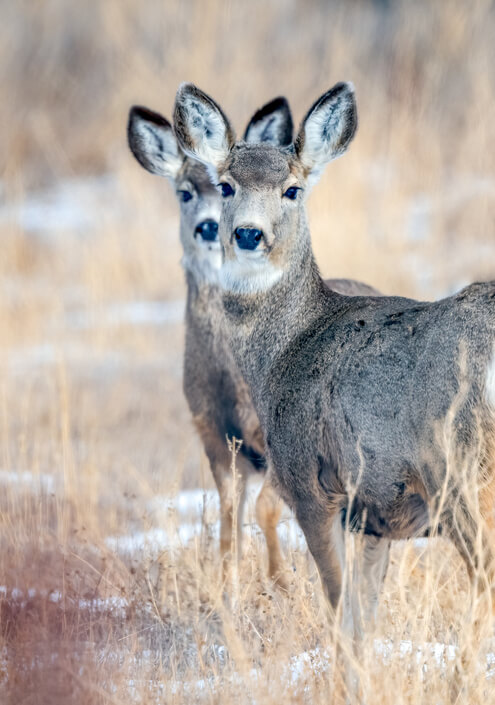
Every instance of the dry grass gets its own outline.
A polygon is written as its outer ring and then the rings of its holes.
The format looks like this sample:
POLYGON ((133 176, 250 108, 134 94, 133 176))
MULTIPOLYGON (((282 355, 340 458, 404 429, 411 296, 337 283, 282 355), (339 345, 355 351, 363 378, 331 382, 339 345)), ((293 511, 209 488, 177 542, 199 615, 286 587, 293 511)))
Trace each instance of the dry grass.
MULTIPOLYGON (((110 304, 138 301, 180 301, 184 297, 175 201, 167 185, 141 172, 127 152, 124 130, 128 105, 138 102, 170 114, 178 82, 191 79, 218 98, 240 131, 254 109, 277 93, 288 95, 298 121, 315 98, 340 78, 355 82, 362 125, 349 154, 330 168, 308 203, 316 252, 324 275, 359 277, 387 292, 432 298, 474 279, 495 278, 495 155, 494 9, 490 1, 346 2, 136 2, 72 3, 61 1, 2 3, 0 30, 1 191, 0 326, 0 541, 0 675, 1 701, 12 704, 203 702, 275 703, 340 702, 319 587, 312 562, 303 550, 288 549, 288 562, 294 569, 288 596, 271 590, 260 567, 263 545, 254 527, 246 528, 249 538, 241 567, 239 601, 230 604, 218 579, 220 568, 211 524, 205 516, 197 539, 175 549, 121 553, 106 538, 168 526, 177 531, 174 517, 156 509, 151 500, 186 487, 213 486, 181 394, 182 325, 173 308, 170 321, 159 325, 108 314, 110 304), (33 229, 24 218, 33 194, 67 180, 77 191, 71 211, 80 219, 52 229, 44 212, 45 229, 33 229), (296 679, 294 659, 304 652, 310 665, 296 679), (34 483, 18 473, 33 473, 34 483)), ((484 678, 485 642, 478 646, 468 607, 465 571, 451 547, 437 539, 426 549, 396 545, 376 628, 363 662, 368 703, 448 703, 452 661, 443 669, 428 652, 400 654, 400 640, 471 645, 476 655, 466 672, 468 703, 495 703, 493 679, 484 678), (373 646, 373 637, 392 639, 396 647, 386 662, 373 646)))

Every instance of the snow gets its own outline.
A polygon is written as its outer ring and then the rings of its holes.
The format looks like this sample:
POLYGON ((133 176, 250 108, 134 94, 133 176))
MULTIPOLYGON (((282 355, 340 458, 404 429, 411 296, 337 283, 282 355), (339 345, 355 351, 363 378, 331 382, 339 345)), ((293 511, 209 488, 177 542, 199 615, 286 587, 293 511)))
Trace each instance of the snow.
MULTIPOLYGON (((158 551, 177 548, 199 538, 207 531, 210 536, 218 538, 219 528, 218 514, 219 506, 217 493, 211 490, 207 491, 196 489, 153 498, 148 504, 148 508, 155 512, 163 511, 168 518, 163 527, 148 531, 107 538, 106 543, 110 549, 127 553, 136 553, 145 550, 158 551), (208 516, 208 524, 203 520, 208 516)), ((444 671, 452 665, 460 654, 456 644, 437 642, 416 643, 410 640, 375 639, 372 644, 376 657, 386 665, 397 659, 418 666, 422 678, 432 667, 444 671)), ((29 601, 42 598, 65 609, 69 606, 94 613, 111 613, 124 618, 129 604, 127 599, 118 595, 93 598, 74 598, 57 589, 49 590, 40 589, 35 586, 24 589, 0 585, 0 600, 11 600, 21 607, 26 607, 29 601)), ((218 692, 227 684, 244 686, 261 682, 267 676, 261 668, 251 668, 245 675, 235 672, 225 676, 214 675, 194 681, 171 680, 155 684, 162 696, 184 693, 199 694, 205 691, 218 692)), ((300 686, 306 689, 308 679, 328 674, 333 655, 328 650, 315 649, 292 656, 286 664, 280 663, 282 681, 295 687, 300 686)), ((55 484, 53 476, 23 471, 0 470, 0 484, 25 487, 37 492, 40 485, 54 492, 55 484)), ((279 526, 280 537, 289 547, 305 550, 304 538, 293 517, 286 511, 286 517, 279 526)), ((495 678, 495 644, 486 657, 486 679, 495 678)), ((253 511, 254 502, 259 486, 253 485, 248 491, 248 514, 253 511)), ((212 648, 218 649, 219 663, 226 663, 226 651, 224 646, 212 644, 212 648)), ((260 533, 258 528, 252 523, 246 523, 252 535, 260 533)), ((420 539, 416 542, 419 549, 425 548, 428 539, 420 539)))
POLYGON ((121 351, 105 349, 104 352, 92 349, 85 345, 73 342, 61 343, 45 343, 38 345, 14 348, 10 349, 8 354, 0 354, 0 361, 13 374, 23 373, 27 371, 37 371, 41 368, 57 365, 63 362, 70 362, 73 366, 98 367, 104 366, 107 370, 121 365, 133 359, 121 351))
MULTIPOLYGON (((374 639, 373 646, 376 656, 382 659, 385 664, 389 663, 392 656, 397 655, 402 661, 414 654, 416 664, 421 667, 421 678, 427 673, 429 664, 445 672, 448 665, 452 665, 458 655, 458 649, 455 645, 438 642, 426 642, 418 645, 409 640, 402 640, 397 643, 388 640, 374 639)), ((298 654, 290 658, 289 663, 282 668, 281 679, 285 684, 289 682, 293 686, 303 685, 307 680, 327 674, 333 657, 327 650, 315 649, 298 654)), ((214 676, 199 679, 195 681, 170 681, 166 684, 159 685, 172 695, 179 693, 200 694, 207 688, 212 692, 220 693, 227 682, 231 685, 242 685, 246 686, 250 683, 261 682, 264 674, 262 668, 253 668, 244 676, 235 672, 226 677, 214 676)), ((495 653, 489 652, 486 659, 486 678, 490 679, 495 676, 495 653)))
MULTIPOLYGON (((179 549, 207 535, 214 539, 218 539, 220 529, 218 493, 214 490, 191 489, 182 491, 169 495, 157 495, 147 502, 146 509, 158 525, 146 531, 135 531, 131 533, 106 537, 105 542, 110 550, 124 554, 146 551, 155 554, 161 551, 179 549)), ((0 484, 37 492, 55 493, 56 489, 55 477, 49 474, 0 469, 0 484)), ((294 517, 285 505, 277 529, 281 543, 287 548, 299 551, 306 551, 307 547, 303 533, 294 517)), ((246 538, 258 537, 262 535, 255 519, 255 503, 260 487, 260 482, 255 480, 248 485, 246 504, 246 520, 243 525, 246 538)), ((424 550, 431 539, 419 538, 414 540, 415 547, 419 550, 424 550)))
POLYGON ((25 607, 28 601, 38 598, 45 599, 54 604, 60 604, 77 606, 81 610, 88 610, 94 612, 117 612, 123 616, 127 607, 129 606, 128 600, 119 596, 111 596, 104 598, 93 598, 89 599, 83 598, 75 599, 64 594, 59 590, 49 590, 32 587, 24 590, 17 587, 9 588, 0 584, 0 599, 11 600, 17 603, 21 607, 25 607))
POLYGON ((28 471, 20 471, 0 469, 0 484, 20 488, 24 490, 29 489, 35 492, 53 493, 55 490, 55 477, 51 475, 40 473, 35 473, 28 471))
MULTIPOLYGON (((214 490, 205 491, 197 489, 194 490, 184 490, 174 495, 164 495, 155 497, 147 503, 147 508, 161 528, 154 528, 147 531, 108 537, 105 544, 113 551, 128 554, 137 551, 147 551, 153 554, 168 549, 172 550, 180 548, 195 540, 199 540, 207 532, 210 537, 218 539, 220 530, 218 493, 214 490)), ((296 550, 306 550, 306 543, 302 531, 286 506, 278 526, 278 531, 281 542, 286 546, 296 550)), ((259 482, 254 481, 248 486, 246 508, 246 520, 243 525, 246 537, 261 536, 261 531, 255 521, 255 501, 260 488, 259 482)))
POLYGON ((70 329, 84 330, 101 327, 112 328, 125 324, 134 326, 141 325, 161 325, 181 323, 184 318, 185 301, 182 299, 169 301, 135 301, 116 303, 101 307, 89 312, 85 310, 72 312, 67 315, 66 323, 70 329))
MULTIPOLYGON (((15 203, 0 203, 0 226, 12 227, 31 236, 58 243, 68 232, 86 238, 98 232, 106 222, 126 223, 125 197, 116 178, 104 175, 99 177, 67 180, 47 190, 31 194, 15 203)), ((105 538, 108 549, 124 554, 177 550, 207 536, 217 541, 219 534, 219 504, 217 491, 196 489, 155 497, 147 503, 146 508, 156 528, 105 538)), ((438 264, 426 259, 423 246, 431 236, 438 214, 453 213, 474 198, 494 198, 495 182, 468 175, 452 182, 451 187, 441 194, 419 193, 406 205, 403 238, 409 248, 408 265, 420 288, 436 292, 435 284, 438 280, 438 264)), ((166 301, 116 301, 89 309, 77 306, 86 292, 74 289, 64 300, 71 308, 50 331, 56 335, 59 330, 77 332, 123 326, 163 326, 179 324, 183 321, 185 302, 181 299, 166 301)), ((0 360, 12 374, 23 374, 27 371, 44 369, 65 362, 106 374, 124 365, 136 363, 135 359, 119 350, 98 351, 83 343, 71 341, 54 341, 12 349, 0 355, 0 360)), ((458 646, 437 642, 415 643, 409 640, 375 639, 372 645, 377 658, 389 665, 393 659, 418 665, 423 675, 431 668, 446 669, 458 658, 458 646)), ((78 609, 97 613, 110 612, 123 617, 130 603, 119 595, 90 598, 72 598, 58 589, 47 590, 34 586, 25 588, 0 585, 0 600, 11 600, 21 607, 39 598, 61 608, 68 605, 78 609)), ((226 681, 241 685, 268 677, 261 668, 252 668, 245 674, 234 673, 227 677, 213 676, 188 682, 172 681, 156 684, 162 694, 220 692, 226 681)), ((295 686, 314 676, 328 673, 332 655, 324 649, 315 649, 292 656, 286 664, 280 664, 283 680, 295 686)), ((56 493, 58 486, 55 475, 27 470, 0 469, 0 485, 14 491, 56 493)), ((439 291, 438 295, 451 293, 469 282, 460 279, 464 271, 475 268, 480 260, 491 261, 495 255, 493 242, 480 242, 475 249, 455 253, 460 265, 459 272, 449 260, 450 279, 453 283, 447 292, 439 291)), ((286 509, 277 530, 285 549, 307 551, 304 537, 292 514, 286 509)), ((363 169, 379 190, 399 174, 390 162, 363 169)), ((260 540, 262 535, 254 519, 254 502, 259 487, 249 489, 247 519, 243 527, 247 540, 260 540)), ((14 297, 24 293, 23 284, 4 280, 4 296, 14 297)), ((486 657, 486 678, 495 678, 495 647, 486 657)), ((220 664, 226 661, 225 646, 214 644, 220 664)), ((5 647, 0 653, 0 674, 7 672, 5 647)), ((415 539, 414 544, 419 551, 425 549, 430 539, 415 539)), ((37 295, 40 299, 45 291, 41 288, 37 295)), ((31 293, 36 282, 29 282, 31 293)))
POLYGON ((52 240, 69 231, 84 235, 101 227, 103 217, 108 218, 111 212, 111 204, 122 204, 122 198, 116 178, 109 175, 87 178, 67 179, 46 190, 28 194, 17 202, 5 204, 0 210, 0 225, 14 226, 26 232, 52 240))
MULTIPOLYGON (((113 536, 105 538, 105 543, 109 549, 121 553, 132 554, 136 552, 151 551, 154 555, 166 549, 173 549, 182 548, 194 539, 200 537, 205 527, 198 521, 197 523, 186 523, 172 528, 168 531, 163 528, 156 528, 143 532, 135 532, 129 535, 113 536)), ((209 526, 209 532, 217 539, 219 535, 219 522, 209 526)))
POLYGON ((495 197, 495 181, 470 175, 470 176, 459 177, 451 183, 450 187, 439 193, 418 193, 411 203, 409 209, 406 234, 408 239, 413 242, 425 242, 431 234, 434 227, 434 219, 436 214, 440 213, 445 215, 463 206, 473 199, 483 197, 487 199, 495 197))
MULTIPOLYGON (((207 529, 209 535, 215 538, 219 537, 219 502, 218 493, 214 490, 182 490, 174 495, 159 495, 148 501, 147 508, 161 528, 106 538, 106 545, 112 550, 123 553, 146 550, 154 552, 183 547, 188 543, 201 538, 207 529)), ((277 530, 281 543, 287 548, 299 551, 306 551, 307 547, 303 532, 288 507, 284 506, 277 530)), ((255 520, 255 502, 260 486, 256 481, 248 486, 246 505, 246 520, 243 525, 246 537, 261 536, 261 532, 255 520)), ((424 550, 433 539, 417 538, 412 541, 418 551, 424 550)))

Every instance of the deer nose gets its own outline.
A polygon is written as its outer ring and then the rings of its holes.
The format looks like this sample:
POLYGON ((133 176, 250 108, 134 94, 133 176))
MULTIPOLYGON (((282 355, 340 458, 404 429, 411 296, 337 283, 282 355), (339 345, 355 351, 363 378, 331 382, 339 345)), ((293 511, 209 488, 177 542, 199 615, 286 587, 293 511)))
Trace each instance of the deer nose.
POLYGON ((259 228, 241 227, 237 227, 234 232, 236 243, 240 249, 249 250, 255 250, 257 247, 263 236, 263 232, 259 228))
POLYGON ((218 223, 212 220, 208 220, 198 224, 195 230, 195 235, 200 234, 203 240, 208 241, 212 241, 216 240, 218 232, 218 223))

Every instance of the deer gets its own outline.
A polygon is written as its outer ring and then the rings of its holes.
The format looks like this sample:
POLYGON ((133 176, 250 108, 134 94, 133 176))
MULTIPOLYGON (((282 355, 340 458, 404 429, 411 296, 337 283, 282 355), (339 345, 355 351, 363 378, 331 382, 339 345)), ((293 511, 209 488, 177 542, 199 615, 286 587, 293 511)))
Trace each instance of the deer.
MULTIPOLYGON (((218 236, 218 223, 221 207, 221 194, 211 181, 206 167, 199 161, 186 155, 178 144, 170 122, 160 114, 141 106, 134 106, 130 109, 127 129, 129 147, 140 165, 150 173, 167 178, 174 188, 180 207, 180 238, 183 249, 182 265, 185 272, 187 291, 183 388, 194 423, 203 445, 219 495, 220 503, 220 551, 223 565, 232 548, 234 513, 237 517, 237 553, 241 552, 241 530, 247 479, 253 475, 265 475, 267 466, 263 436, 247 386, 234 359, 226 334, 220 283, 221 248, 218 236), (236 478, 237 494, 231 470, 231 453, 225 438, 234 438, 242 442, 236 461, 239 471, 236 478)), ((266 104, 253 115, 244 133, 246 145, 262 142, 284 147, 292 142, 293 124, 289 104, 285 98, 279 97, 266 104)), ((282 508, 280 501, 270 482, 265 482, 256 500, 256 518, 265 536, 268 552, 268 575, 278 586, 288 587, 284 575, 282 554, 276 529, 282 508)), ((378 293, 372 286, 350 279, 330 279, 326 284, 346 293, 378 293)))
POLYGON ((219 228, 223 259, 220 275, 226 324, 233 355, 247 385, 263 432, 268 460, 278 492, 294 512, 318 569, 332 625, 340 614, 342 633, 358 644, 372 623, 388 566, 391 542, 441 530, 460 552, 475 589, 495 601, 495 521, 495 282, 475 283, 437 302, 422 302, 398 296, 344 295, 325 285, 313 256, 305 199, 328 163, 346 152, 357 131, 357 107, 353 85, 342 81, 318 98, 304 118, 291 145, 252 144, 237 140, 230 122, 216 101, 190 82, 179 86, 174 111, 175 132, 182 150, 205 164, 223 196, 219 228), (358 575, 351 588, 345 578, 350 534, 359 536, 361 549, 351 569, 358 575))

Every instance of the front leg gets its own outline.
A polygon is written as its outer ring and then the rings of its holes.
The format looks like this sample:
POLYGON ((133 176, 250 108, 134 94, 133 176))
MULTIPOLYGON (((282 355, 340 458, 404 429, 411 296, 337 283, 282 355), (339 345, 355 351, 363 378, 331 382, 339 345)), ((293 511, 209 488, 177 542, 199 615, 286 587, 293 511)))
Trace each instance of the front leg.
POLYGON ((366 630, 375 619, 379 598, 387 572, 389 561, 390 543, 388 539, 365 535, 355 536, 355 549, 352 564, 352 578, 346 591, 349 595, 352 613, 353 629, 355 640, 355 649, 357 653, 366 630))
POLYGON ((316 563, 329 609, 329 616, 332 623, 334 621, 341 597, 343 568, 345 563, 345 548, 343 531, 338 507, 322 508, 319 504, 308 501, 302 505, 295 505, 296 517, 304 533, 308 547, 316 563))
POLYGON ((224 567, 225 574, 228 557, 235 557, 238 562, 242 554, 242 529, 246 491, 246 482, 245 475, 237 470, 235 476, 230 466, 223 466, 212 468, 219 494, 220 504, 220 551, 224 567))
POLYGON ((282 509, 282 501, 271 483, 270 474, 267 473, 256 502, 256 513, 257 521, 265 536, 268 554, 268 573, 270 578, 280 587, 287 590, 288 586, 284 573, 284 562, 280 546, 280 542, 277 532, 277 527, 280 517, 282 509))
POLYGON ((388 566, 390 541, 372 536, 361 535, 356 537, 345 531, 340 510, 336 505, 325 512, 317 509, 313 504, 304 509, 300 507, 297 516, 318 569, 328 604, 328 614, 331 627, 341 626, 340 638, 336 646, 336 660, 341 666, 348 702, 364 703, 358 665, 362 641, 366 628, 375 615, 377 604, 388 566), (350 544, 355 538, 353 550, 349 552, 350 544), (336 621, 339 611, 341 612, 339 626, 336 621))
POLYGON ((228 557, 235 553, 238 560, 242 553, 242 526, 246 492, 247 473, 244 471, 242 463, 238 463, 234 475, 232 464, 232 453, 229 449, 226 438, 221 436, 209 422, 206 416, 198 416, 194 420, 202 441, 219 495, 220 511, 220 553, 222 561, 224 580, 227 573, 228 557), (233 531, 234 519, 236 524, 236 532, 233 531))

